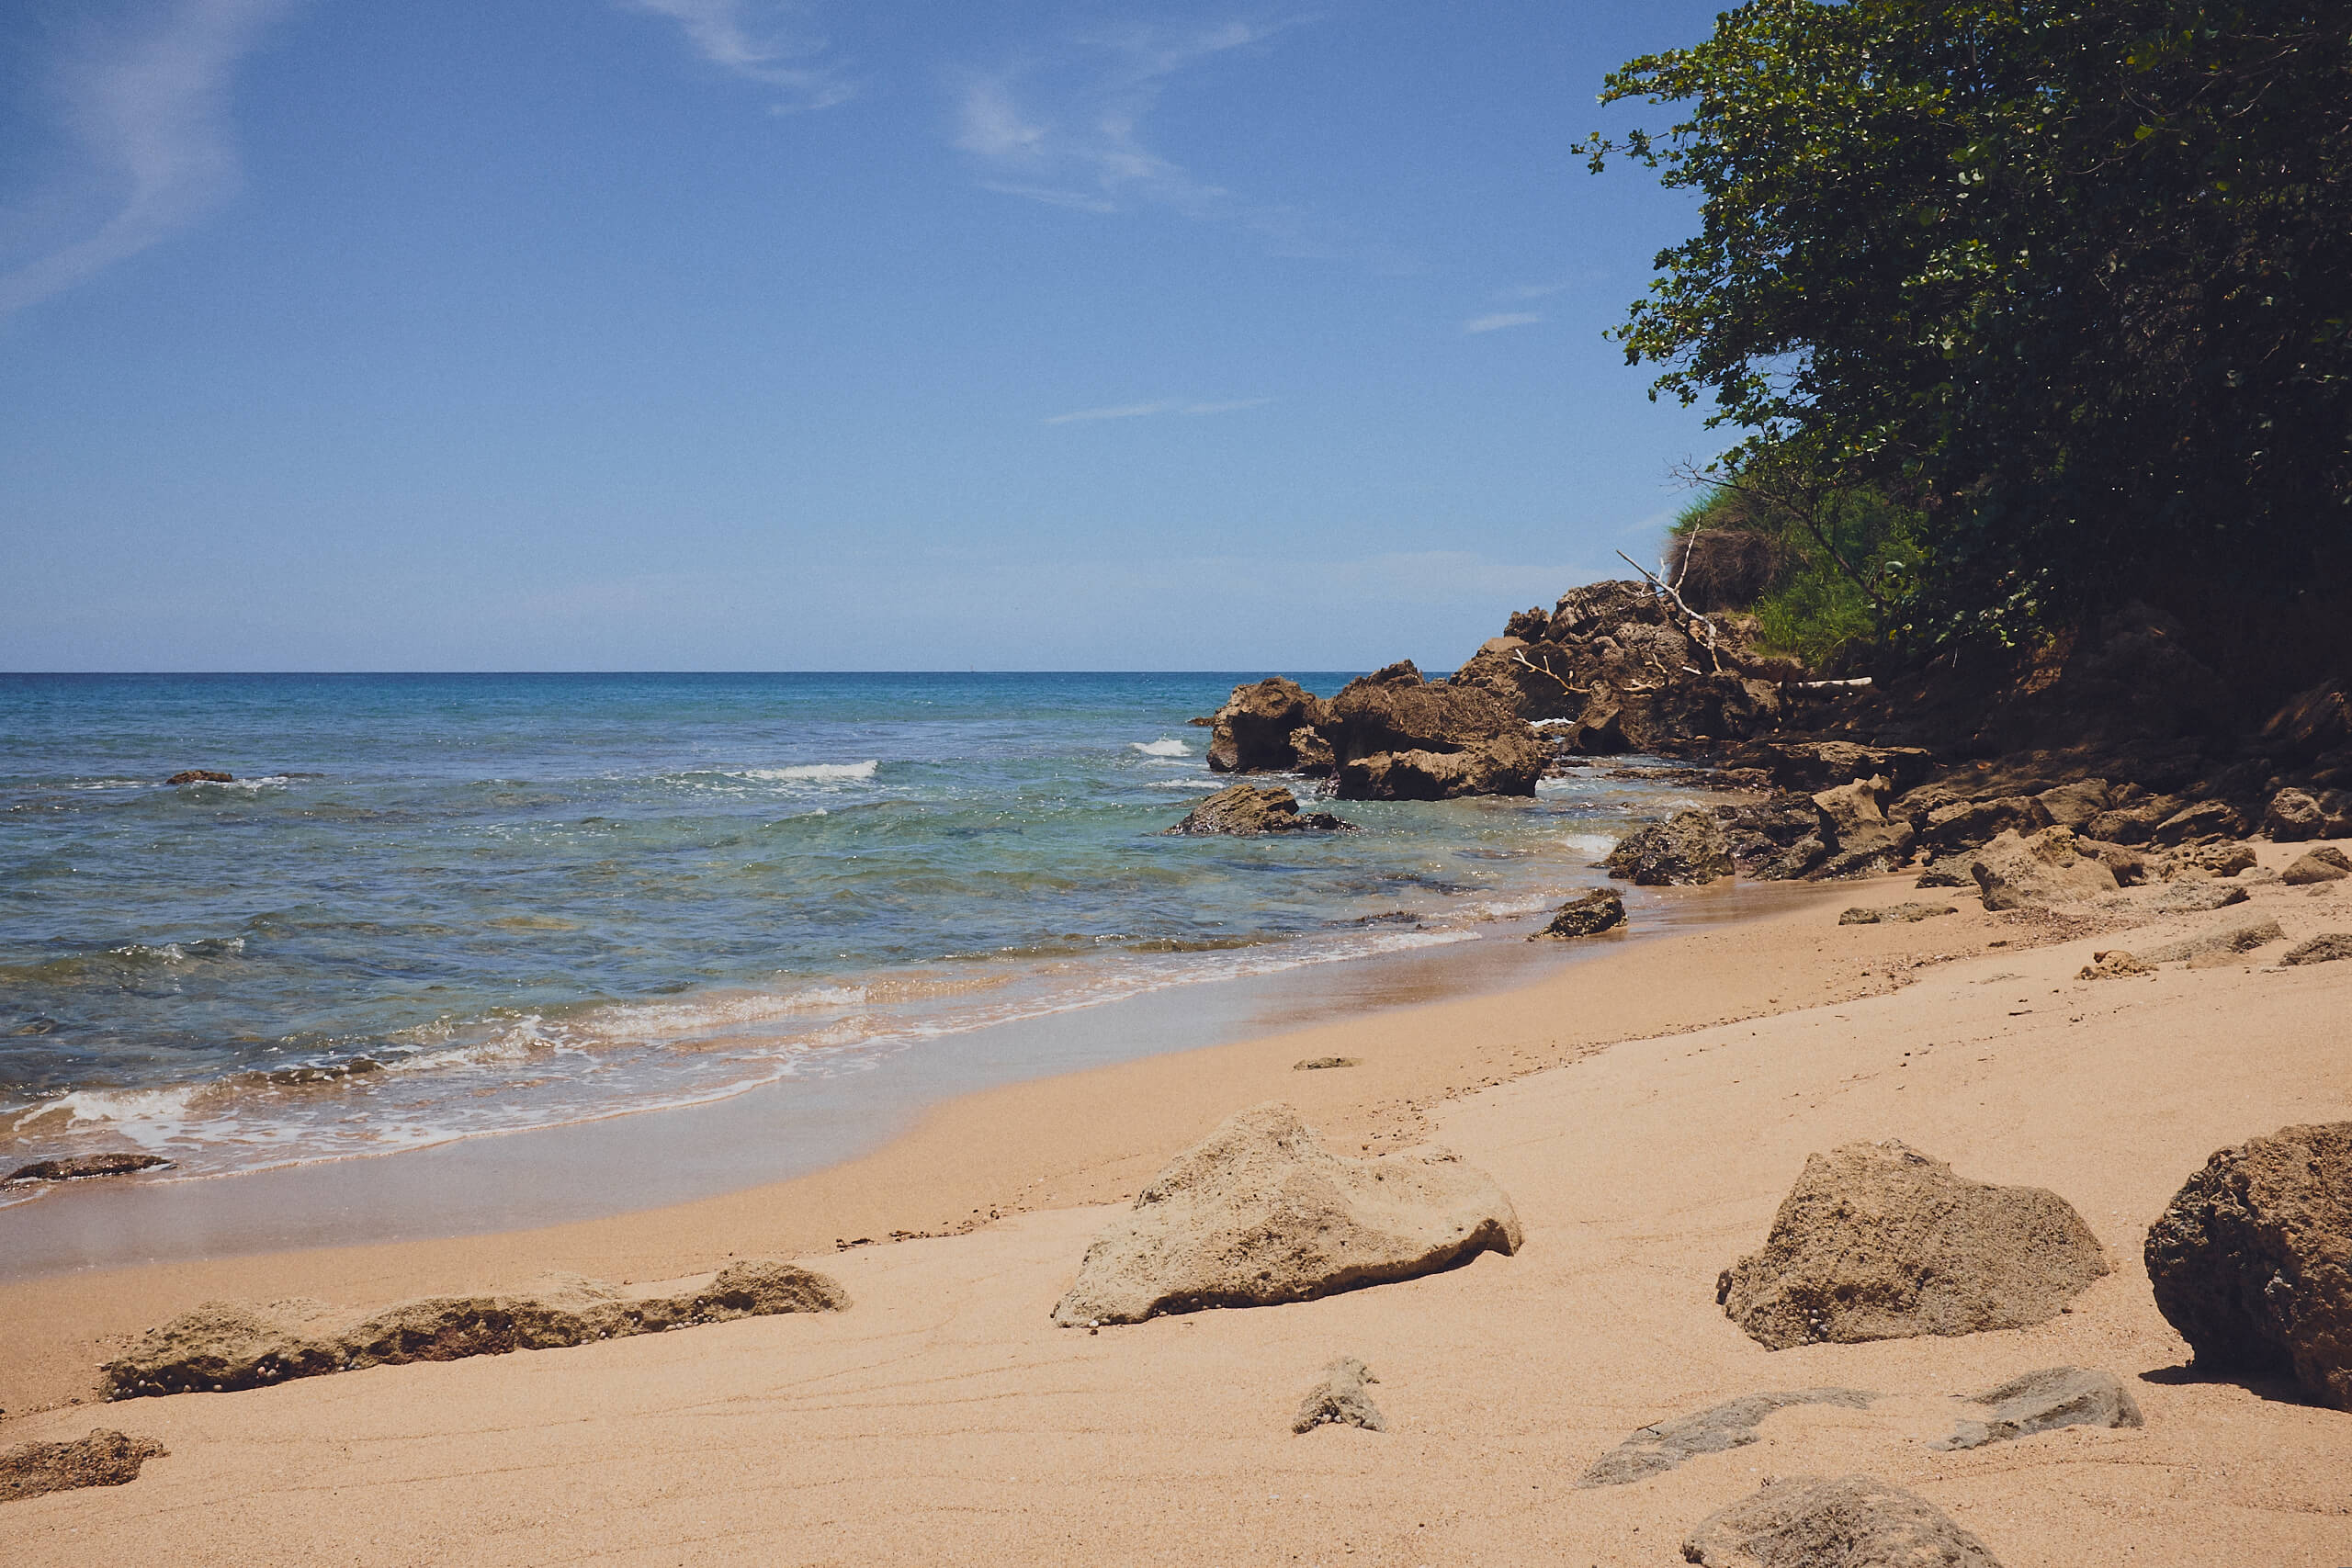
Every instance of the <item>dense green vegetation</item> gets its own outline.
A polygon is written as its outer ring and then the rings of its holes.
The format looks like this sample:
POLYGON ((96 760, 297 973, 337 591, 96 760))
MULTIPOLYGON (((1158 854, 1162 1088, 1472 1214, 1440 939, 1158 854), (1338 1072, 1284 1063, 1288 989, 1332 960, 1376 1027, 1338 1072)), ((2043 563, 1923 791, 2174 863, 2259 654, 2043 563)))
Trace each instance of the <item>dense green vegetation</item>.
POLYGON ((1865 636, 1919 652, 1977 641, 2013 646, 2066 629, 2133 595, 2211 619, 2301 615, 2352 578, 2352 8, 2289 0, 1756 0, 1725 13, 1702 44, 1634 61, 1608 79, 1603 102, 1644 98, 1684 110, 1669 130, 1588 144, 1592 168, 1627 155, 1702 198, 1700 232, 1657 257, 1658 276, 1620 332, 1629 359, 1662 367, 1652 394, 1713 401, 1714 422, 1743 433, 1711 476, 1727 486, 1708 505, 1739 508, 1802 546, 1770 610, 1785 641, 1815 649, 1865 636))

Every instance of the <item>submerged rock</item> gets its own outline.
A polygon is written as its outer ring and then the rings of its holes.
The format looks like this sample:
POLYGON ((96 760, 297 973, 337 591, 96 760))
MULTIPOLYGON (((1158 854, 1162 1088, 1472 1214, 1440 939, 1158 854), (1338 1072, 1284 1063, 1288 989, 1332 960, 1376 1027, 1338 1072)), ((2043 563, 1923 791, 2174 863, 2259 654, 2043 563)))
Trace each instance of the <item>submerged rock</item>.
POLYGON ((363 1316, 304 1300, 271 1303, 210 1301, 143 1335, 124 1354, 101 1368, 104 1398, 265 1387, 292 1379, 376 1366, 557 1348, 745 1317, 846 1309, 849 1297, 831 1279, 781 1261, 744 1260, 728 1266, 705 1285, 673 1295, 643 1294, 581 1277, 558 1275, 537 1291, 501 1294, 419 1298, 363 1316))
POLYGON ((1307 1393, 1297 1410, 1292 1431, 1301 1435, 1325 1425, 1343 1425, 1376 1432, 1386 1430, 1384 1417, 1366 1393, 1365 1385, 1378 1381, 1361 1359, 1346 1356, 1329 1362, 1322 1378, 1307 1393))
POLYGON ((1236 784, 1205 797, 1179 823, 1162 831, 1167 836, 1252 836, 1301 831, 1356 831, 1355 827, 1329 813, 1302 813, 1295 796, 1287 788, 1236 784))
POLYGON ((0 1184, 59 1182, 131 1173, 171 1166, 173 1162, 160 1156, 141 1153, 111 1152, 39 1161, 19 1168, 0 1180, 0 1184))
POLYGON ((1625 1484, 1671 1471, 1694 1455, 1722 1451, 1758 1442, 1759 1425, 1770 1413, 1797 1404, 1829 1404, 1866 1410, 1875 1394, 1832 1386, 1746 1395, 1693 1415, 1645 1426, 1591 1464, 1576 1483, 1582 1488, 1625 1484))
POLYGON ((2144 1257, 2157 1307, 2192 1348, 2196 1368, 2208 1373, 2290 1377, 2312 1395, 2337 1409, 2352 1410, 2352 1122, 2292 1126, 2217 1153, 2179 1190, 2148 1233, 2144 1257))
POLYGON ((1302 1301, 1447 1269, 1490 1250, 1509 1255, 1521 1246, 1521 1229, 1510 1201, 1487 1175, 1440 1151, 1411 1151, 1368 1159, 1349 1158, 1328 1152, 1291 1106, 1270 1101, 1234 1114, 1197 1144, 1179 1154, 1089 1247, 1072 1287, 1054 1308, 1053 1320, 1065 1327, 1134 1323, 1168 1314, 1302 1301))
POLYGON ((1644 886, 1706 883, 1734 873, 1729 844, 1720 821, 1709 812, 1688 808, 1661 822, 1643 827, 1623 839, 1603 863, 1612 876, 1644 886))
POLYGON ((186 770, 170 776, 165 782, 166 785, 181 785, 198 783, 235 783, 233 774, 223 772, 209 770, 186 770))
POLYGON ((1681 1544, 1684 1560, 1705 1568, 2000 1568, 1984 1543, 1919 1496, 1867 1475, 1855 1474, 1831 1479, 1798 1475, 1767 1482, 1758 1492, 1710 1516, 1691 1530, 1681 1544))
POLYGON ((163 1445, 153 1438, 129 1436, 116 1429, 95 1429, 83 1438, 62 1442, 31 1442, 0 1450, 0 1502, 16 1501, 53 1492, 85 1487, 120 1485, 136 1479, 145 1460, 168 1455, 163 1445))
POLYGON ((1547 926, 1531 936, 1530 941, 1545 937, 1574 938, 1593 935, 1625 925, 1626 916, 1621 896, 1610 888, 1594 889, 1562 905, 1547 926))
POLYGON ((2129 1390, 2111 1372, 2061 1366, 2029 1373, 1971 1397, 1973 1403, 1992 1408, 1983 1420, 1962 1420, 1949 1438, 1930 1446, 1944 1450, 1967 1450, 2068 1426, 2087 1425, 2112 1428, 2143 1427, 2143 1417, 2129 1390))
POLYGON ((2054 1317, 2073 1296, 2109 1270, 2099 1244, 2077 1213, 2058 1195, 2039 1188, 1996 1186, 1957 1177, 1949 1166, 1896 1142, 1847 1144, 1826 1155, 1814 1154, 1777 1213, 1765 1246, 1722 1274, 1717 1301, 1750 1337, 1771 1350, 1824 1341, 1843 1343, 2027 1326, 2054 1317))

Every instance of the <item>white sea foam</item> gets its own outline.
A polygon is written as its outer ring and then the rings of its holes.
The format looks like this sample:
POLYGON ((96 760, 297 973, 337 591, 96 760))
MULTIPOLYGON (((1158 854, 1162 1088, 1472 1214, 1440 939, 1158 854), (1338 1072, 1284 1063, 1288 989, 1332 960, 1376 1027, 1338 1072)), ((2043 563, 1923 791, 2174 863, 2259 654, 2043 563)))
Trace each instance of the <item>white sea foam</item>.
POLYGON ((1589 833, 1573 833, 1563 835, 1560 841, 1567 848, 1577 852, 1599 857, 1604 856, 1614 850, 1619 840, 1611 835, 1589 833))
POLYGON ((1212 790, 1224 787, 1224 781, 1216 777, 1193 777, 1145 780, 1146 787, 1188 790, 1212 790))
POLYGON ((1192 756, 1192 750, 1182 739, 1163 738, 1150 742, 1129 742, 1131 748, 1143 755, 1157 758, 1180 758, 1192 756))
POLYGON ((594 1010, 580 1021, 582 1027, 598 1038, 684 1038, 814 1012, 830 1011, 865 1006, 868 998, 865 987, 820 985, 785 993, 740 993, 702 997, 690 1001, 614 1004, 594 1010))
POLYGON ((792 782, 854 782, 873 780, 878 769, 878 759, 851 763, 810 763, 763 769, 743 770, 729 775, 769 783, 792 782))
POLYGON ((106 1090, 86 1089, 45 1100, 16 1115, 12 1130, 21 1131, 32 1122, 62 1113, 68 1125, 80 1123, 108 1124, 135 1142, 160 1141, 177 1130, 190 1116, 192 1103, 203 1086, 192 1085, 166 1089, 106 1090))

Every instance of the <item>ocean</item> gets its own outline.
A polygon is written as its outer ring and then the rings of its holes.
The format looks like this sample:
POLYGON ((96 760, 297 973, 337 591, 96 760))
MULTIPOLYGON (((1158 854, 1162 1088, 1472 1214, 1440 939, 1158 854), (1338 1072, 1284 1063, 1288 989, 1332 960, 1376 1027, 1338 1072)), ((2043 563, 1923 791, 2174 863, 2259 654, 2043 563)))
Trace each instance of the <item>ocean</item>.
MULTIPOLYGON (((1248 840, 1162 837, 1196 797, 1225 782, 1206 771, 1204 716, 1251 673, 0 676, 0 1166, 96 1149, 146 1149, 198 1176, 365 1156, 719 1099, 762 1085, 852 1075, 946 1037, 1153 992, 1453 943, 1521 938, 1545 908, 1602 878, 1592 863, 1626 828, 1689 797, 1634 765, 1548 779, 1533 800, 1338 804, 1363 832, 1248 840), (233 773, 234 784, 164 784, 190 767, 233 773)), ((1307 671, 1294 678, 1329 694, 1351 676, 1307 671)))

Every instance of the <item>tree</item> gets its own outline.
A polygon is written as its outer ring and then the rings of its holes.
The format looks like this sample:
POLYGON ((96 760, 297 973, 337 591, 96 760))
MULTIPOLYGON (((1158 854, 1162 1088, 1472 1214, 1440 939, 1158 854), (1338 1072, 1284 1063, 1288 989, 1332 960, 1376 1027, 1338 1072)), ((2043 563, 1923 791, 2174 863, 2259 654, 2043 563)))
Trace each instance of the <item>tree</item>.
POLYGON ((2126 596, 2149 596, 2181 612, 2263 606, 2285 626, 2352 580, 2352 7, 2307 0, 1754 0, 1723 15, 1704 43, 1634 61, 1608 78, 1602 98, 1688 106, 1671 130, 1587 143, 1592 169, 1626 155, 1702 197, 1700 233, 1656 258, 1659 276, 1618 332, 1630 360, 1662 367, 1652 394, 1713 400, 1713 421, 1746 432, 1724 460, 1724 478, 1801 471, 1823 491, 1873 491, 1917 511, 1921 558, 1897 608, 1903 632, 1928 647, 1982 636, 2007 641, 2075 625, 2126 596))

